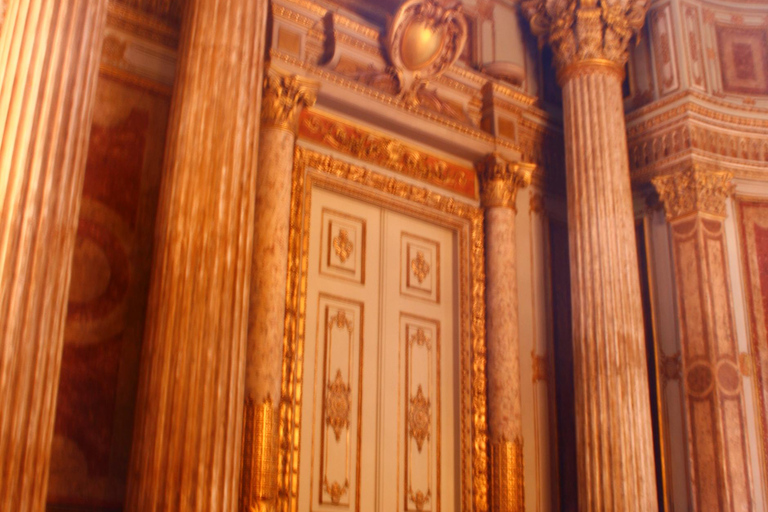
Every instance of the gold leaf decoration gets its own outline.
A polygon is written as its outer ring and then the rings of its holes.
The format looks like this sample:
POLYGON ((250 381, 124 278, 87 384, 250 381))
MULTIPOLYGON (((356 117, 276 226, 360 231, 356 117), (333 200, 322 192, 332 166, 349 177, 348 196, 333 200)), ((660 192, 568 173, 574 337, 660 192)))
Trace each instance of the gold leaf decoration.
POLYGON ((430 409, 431 407, 430 401, 425 397, 421 385, 419 385, 415 396, 410 399, 409 424, 409 434, 413 437, 417 444, 418 451, 421 452, 423 447, 424 441, 429 437, 431 417, 430 409))
POLYGON ((340 368, 333 382, 329 382, 327 386, 325 407, 326 409, 326 423, 333 429, 337 443, 341 438, 342 430, 349 428, 350 397, 351 388, 344 382, 340 368))
POLYGON ((334 237, 333 242, 333 246, 336 253, 342 263, 345 263, 347 259, 351 254, 353 250, 353 245, 348 236, 347 230, 341 229, 337 237, 334 237))
POLYGON ((418 251, 416 256, 411 262, 411 268, 419 283, 423 283, 424 279, 429 275, 430 269, 430 265, 426 260, 422 251, 418 251))

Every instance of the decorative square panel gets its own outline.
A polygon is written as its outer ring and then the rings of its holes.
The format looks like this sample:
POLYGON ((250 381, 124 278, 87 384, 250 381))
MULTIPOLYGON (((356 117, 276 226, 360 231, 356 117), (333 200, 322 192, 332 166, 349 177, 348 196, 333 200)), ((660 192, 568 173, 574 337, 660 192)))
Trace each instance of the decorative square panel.
POLYGON ((401 236, 401 294, 439 303, 440 274, 439 243, 419 236, 403 232, 401 236))
POLYGON ((718 44, 723 90, 730 93, 745 94, 768 95, 768 31, 762 27, 752 27, 725 25, 715 25, 718 44))
POLYGON ((365 247, 366 227, 365 220, 329 209, 322 209, 322 225, 320 273, 357 282, 364 283, 365 275, 365 247))
POLYGON ((680 86, 676 53, 676 47, 670 4, 665 4, 664 6, 651 10, 650 14, 651 28, 653 43, 653 51, 660 95, 664 95, 677 90, 680 86))

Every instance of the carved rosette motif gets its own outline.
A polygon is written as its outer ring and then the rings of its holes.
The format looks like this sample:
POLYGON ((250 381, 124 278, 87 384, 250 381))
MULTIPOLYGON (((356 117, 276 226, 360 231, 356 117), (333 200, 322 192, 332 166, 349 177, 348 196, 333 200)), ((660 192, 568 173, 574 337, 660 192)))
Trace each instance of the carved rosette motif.
POLYGON ((348 231, 342 228, 339 232, 338 236, 333 238, 333 246, 336 253, 342 263, 345 263, 347 259, 351 254, 353 250, 353 245, 348 236, 348 231))
POLYGON ((726 200, 733 190, 733 173, 729 171, 720 171, 707 168, 698 164, 694 164, 680 172, 664 176, 660 176, 652 179, 652 183, 656 189, 665 208, 667 220, 672 221, 691 214, 704 213, 722 217, 726 217, 726 200))
POLYGON ((419 283, 423 283, 424 279, 429 275, 430 269, 430 265, 426 260, 423 253, 419 251, 416 256, 411 262, 411 268, 419 283))
POLYGON ((341 370, 337 370, 334 381, 327 384, 326 401, 325 405, 326 409, 326 422, 332 429, 335 435, 336 441, 340 441, 341 435, 343 430, 349 428, 350 397, 351 389, 344 381, 342 375, 341 370))
POLYGON ((562 73, 568 65, 585 62, 613 64, 617 69, 622 69, 628 58, 627 48, 631 39, 642 28, 650 0, 523 0, 521 4, 522 11, 529 20, 532 31, 539 39, 540 45, 547 41, 552 48, 557 66, 562 73))
POLYGON ((296 134, 298 130, 298 122, 299 114, 302 108, 314 106, 317 96, 318 83, 293 75, 285 75, 271 68, 266 73, 264 79, 261 120, 263 128, 271 128, 286 129, 296 134))
POLYGON ((534 165, 526 163, 509 163, 494 152, 480 161, 476 165, 480 182, 482 204, 485 208, 496 207, 504 207, 511 208, 516 211, 516 196, 519 189, 527 187, 530 183, 534 165))
POLYGON ((409 432, 416 442, 418 451, 421 452, 423 447, 424 441, 429 437, 431 417, 430 408, 430 402, 424 395, 421 385, 419 385, 415 396, 410 399, 409 422, 409 432))

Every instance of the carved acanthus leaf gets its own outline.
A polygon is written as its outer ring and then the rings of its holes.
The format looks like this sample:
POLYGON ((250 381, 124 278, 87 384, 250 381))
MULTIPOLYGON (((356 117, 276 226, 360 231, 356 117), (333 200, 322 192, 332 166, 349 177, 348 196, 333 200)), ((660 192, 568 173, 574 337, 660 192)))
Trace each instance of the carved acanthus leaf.
POLYGON ((704 213, 726 217, 726 199, 733 191, 733 172, 713 170, 697 164, 693 164, 683 170, 669 175, 653 178, 652 183, 656 189, 665 208, 667 219, 671 221, 678 218, 694 213, 704 213))
POLYGON ((509 163, 494 152, 480 161, 476 165, 480 182, 482 205, 487 208, 500 206, 515 209, 516 195, 519 189, 524 188, 530 184, 534 165, 526 163, 509 163))
POLYGON ((540 45, 547 41, 551 45, 557 66, 561 69, 568 65, 579 61, 592 60, 606 60, 623 67, 628 57, 627 49, 631 39, 642 27, 650 0, 523 0, 521 6, 524 13, 529 20, 532 31, 539 39, 540 45))

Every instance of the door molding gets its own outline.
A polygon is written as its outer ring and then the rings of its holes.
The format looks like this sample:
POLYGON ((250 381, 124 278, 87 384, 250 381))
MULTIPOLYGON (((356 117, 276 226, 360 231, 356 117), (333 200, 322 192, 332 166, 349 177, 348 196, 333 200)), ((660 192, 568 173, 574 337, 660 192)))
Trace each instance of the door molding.
POLYGON ((310 207, 313 187, 319 187, 409 215, 454 231, 457 241, 459 326, 460 392, 458 408, 460 449, 461 510, 483 512, 488 511, 488 498, 485 309, 485 283, 483 213, 481 209, 433 191, 297 145, 295 150, 292 189, 285 329, 282 375, 282 398, 280 406, 280 463, 279 468, 280 508, 281 512, 297 512, 301 408, 303 393, 303 364, 308 260, 310 207))

